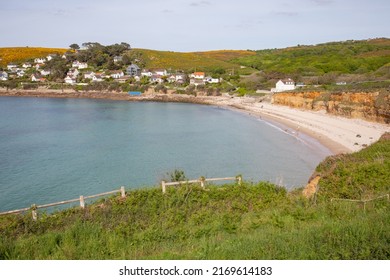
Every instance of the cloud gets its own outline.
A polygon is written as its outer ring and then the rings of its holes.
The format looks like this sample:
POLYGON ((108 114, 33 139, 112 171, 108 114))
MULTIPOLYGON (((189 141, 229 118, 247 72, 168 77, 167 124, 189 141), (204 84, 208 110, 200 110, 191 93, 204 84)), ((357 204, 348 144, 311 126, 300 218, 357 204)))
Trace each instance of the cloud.
POLYGON ((333 0, 312 0, 310 1, 316 4, 316 5, 321 6, 329 5, 333 3, 333 0))
POLYGON ((173 13, 174 11, 173 10, 165 9, 161 12, 165 14, 173 13))
POLYGON ((278 16, 289 17, 294 17, 298 15, 300 13, 296 12, 289 12, 282 11, 278 12, 273 13, 278 16))
POLYGON ((191 2, 190 5, 190 6, 195 7, 207 6, 211 4, 209 1, 199 1, 195 2, 191 2))

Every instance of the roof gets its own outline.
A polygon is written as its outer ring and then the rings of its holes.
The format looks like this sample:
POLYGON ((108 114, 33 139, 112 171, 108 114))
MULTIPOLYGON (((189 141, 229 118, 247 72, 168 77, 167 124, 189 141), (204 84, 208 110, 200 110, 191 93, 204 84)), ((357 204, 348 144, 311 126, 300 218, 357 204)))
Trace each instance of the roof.
POLYGON ((206 72, 194 72, 193 74, 198 76, 202 76, 203 75, 204 77, 205 73, 206 72))

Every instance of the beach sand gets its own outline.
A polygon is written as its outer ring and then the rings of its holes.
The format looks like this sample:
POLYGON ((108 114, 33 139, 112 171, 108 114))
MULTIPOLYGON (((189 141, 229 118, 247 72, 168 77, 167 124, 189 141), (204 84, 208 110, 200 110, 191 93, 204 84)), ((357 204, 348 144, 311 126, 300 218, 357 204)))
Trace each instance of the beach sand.
POLYGON ((311 111, 298 109, 262 102, 252 102, 253 99, 239 98, 220 98, 214 102, 215 105, 236 108, 266 119, 269 119, 283 124, 291 129, 290 133, 298 135, 302 132, 316 139, 322 144, 331 150, 335 154, 358 151, 376 141, 386 132, 390 132, 390 125, 383 124, 357 119, 351 119, 328 114, 324 111, 311 111))

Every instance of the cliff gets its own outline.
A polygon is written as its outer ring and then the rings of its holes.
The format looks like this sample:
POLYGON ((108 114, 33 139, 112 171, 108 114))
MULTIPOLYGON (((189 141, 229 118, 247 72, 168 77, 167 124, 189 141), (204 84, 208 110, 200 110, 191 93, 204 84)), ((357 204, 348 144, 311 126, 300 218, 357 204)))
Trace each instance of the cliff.
POLYGON ((324 110, 331 114, 352 118, 359 118, 371 121, 386 123, 390 123, 390 90, 386 89, 374 92, 286 92, 273 94, 272 103, 287 106, 312 110, 324 110))

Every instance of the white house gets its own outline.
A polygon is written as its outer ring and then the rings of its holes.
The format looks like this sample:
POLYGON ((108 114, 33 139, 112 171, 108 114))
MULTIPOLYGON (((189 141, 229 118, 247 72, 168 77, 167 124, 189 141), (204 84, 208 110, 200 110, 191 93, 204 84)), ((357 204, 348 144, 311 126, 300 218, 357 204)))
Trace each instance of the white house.
POLYGON ((41 70, 40 71, 40 72, 42 76, 46 76, 51 74, 51 72, 52 71, 43 69, 41 70))
POLYGON ((166 69, 154 69, 153 72, 153 74, 163 76, 167 76, 168 74, 166 69))
POLYGON ((169 83, 173 83, 176 82, 176 75, 170 75, 167 79, 169 83))
POLYGON ((70 76, 66 76, 66 78, 64 80, 65 83, 70 84, 74 84, 76 83, 76 79, 75 78, 70 76))
POLYGON ((80 62, 76 60, 77 61, 72 62, 72 68, 84 69, 88 68, 88 64, 85 62, 80 62))
POLYGON ((124 76, 124 75, 123 71, 117 70, 119 71, 115 71, 111 72, 110 76, 115 79, 118 79, 124 76))
POLYGON ((294 82, 291 78, 287 78, 289 79, 279 80, 276 84, 276 88, 271 89, 272 92, 281 92, 285 91, 294 90, 295 88, 295 84, 294 82))
POLYGON ((154 74, 149 70, 147 69, 143 69, 141 72, 141 76, 145 76, 150 77, 154 74))
POLYGON ((159 83, 159 84, 163 82, 162 76, 160 75, 153 75, 150 77, 150 81, 153 83, 159 83))
POLYGON ((94 72, 85 72, 84 75, 84 79, 94 79, 92 78, 96 75, 95 74, 94 72))
POLYGON ((210 76, 208 76, 203 80, 207 83, 219 83, 220 81, 220 79, 218 78, 213 78, 210 76))
POLYGON ((199 79, 191 78, 190 80, 190 84, 193 85, 197 86, 200 85, 205 85, 205 83, 204 79, 199 79))
POLYGON ((47 61, 53 60, 52 59, 58 56, 56 55, 58 54, 50 54, 46 57, 47 61))
POLYGON ((31 68, 32 67, 31 63, 27 63, 27 62, 23 64, 22 67, 26 69, 27 68, 31 68))
POLYGON ((67 76, 69 76, 75 78, 79 75, 80 72, 79 72, 77 68, 72 68, 67 72, 67 76))
POLYGON ((17 76, 19 77, 23 77, 25 75, 25 71, 22 69, 18 69, 17 72, 17 76))
POLYGON ((16 71, 16 69, 18 66, 14 63, 10 63, 7 65, 7 69, 11 71, 16 71))
POLYGON ((46 79, 40 76, 42 75, 36 73, 34 74, 32 74, 31 77, 31 81, 36 82, 42 82, 46 81, 46 79))
POLYGON ((80 62, 78 68, 79 69, 84 69, 88 68, 88 64, 85 62, 80 62))
POLYGON ((103 76, 100 74, 95 74, 94 76, 93 74, 92 81, 95 82, 99 82, 103 81, 103 76))
POLYGON ((2 72, 0 72, 0 81, 4 81, 8 80, 8 73, 4 71, 2 72))
POLYGON ((123 58, 122 56, 114 56, 113 62, 114 61, 116 63, 121 62, 123 58))
POLYGON ((34 61, 36 63, 41 64, 45 63, 46 59, 44 58, 35 58, 34 61))

